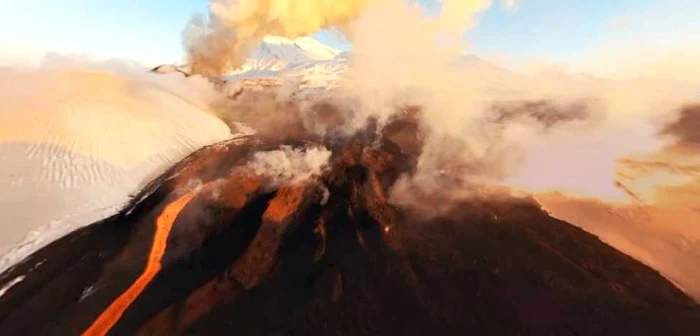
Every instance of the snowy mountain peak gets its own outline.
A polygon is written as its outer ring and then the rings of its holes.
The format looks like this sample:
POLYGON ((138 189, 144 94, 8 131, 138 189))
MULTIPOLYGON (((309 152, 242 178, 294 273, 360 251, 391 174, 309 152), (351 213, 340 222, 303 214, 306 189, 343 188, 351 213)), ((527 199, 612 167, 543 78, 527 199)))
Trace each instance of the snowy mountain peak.
POLYGON ((285 70, 298 65, 332 60, 341 54, 340 51, 330 47, 310 37, 304 37, 296 39, 291 39, 275 36, 267 36, 260 44, 257 48, 252 51, 248 61, 242 68, 235 72, 239 74, 253 70, 257 73, 266 72, 276 72, 285 70))
POLYGON ((291 56, 302 55, 307 59, 316 60, 327 60, 332 59, 339 55, 340 51, 326 45, 310 37, 304 37, 292 40, 287 38, 275 36, 268 36, 262 41, 260 49, 266 50, 272 54, 281 58, 286 58, 291 56))

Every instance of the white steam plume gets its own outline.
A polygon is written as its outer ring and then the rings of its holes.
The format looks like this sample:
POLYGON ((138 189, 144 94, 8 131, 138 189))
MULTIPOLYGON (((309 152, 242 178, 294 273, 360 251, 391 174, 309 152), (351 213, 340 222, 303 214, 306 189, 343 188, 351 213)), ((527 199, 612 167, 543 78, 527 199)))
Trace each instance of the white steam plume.
POLYGON ((259 152, 255 152, 253 161, 248 164, 256 174, 266 175, 272 177, 274 185, 279 185, 287 182, 296 183, 301 182, 315 175, 319 175, 326 166, 331 155, 330 151, 322 147, 316 147, 303 149, 295 149, 288 146, 284 146, 278 150, 259 152))

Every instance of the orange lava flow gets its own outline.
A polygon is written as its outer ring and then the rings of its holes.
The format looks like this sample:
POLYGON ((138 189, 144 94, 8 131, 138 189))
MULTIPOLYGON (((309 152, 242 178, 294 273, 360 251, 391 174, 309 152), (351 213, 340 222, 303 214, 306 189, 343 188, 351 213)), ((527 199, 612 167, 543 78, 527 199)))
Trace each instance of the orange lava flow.
POLYGON ((110 305, 93 323, 82 335, 84 336, 101 335, 106 335, 109 331, 118 321, 126 310, 141 293, 161 269, 161 260, 165 252, 167 245, 167 240, 174 222, 178 215, 194 196, 194 193, 188 193, 167 205, 159 216, 156 221, 156 229, 154 234, 153 241, 147 264, 143 272, 130 287, 115 300, 110 305))

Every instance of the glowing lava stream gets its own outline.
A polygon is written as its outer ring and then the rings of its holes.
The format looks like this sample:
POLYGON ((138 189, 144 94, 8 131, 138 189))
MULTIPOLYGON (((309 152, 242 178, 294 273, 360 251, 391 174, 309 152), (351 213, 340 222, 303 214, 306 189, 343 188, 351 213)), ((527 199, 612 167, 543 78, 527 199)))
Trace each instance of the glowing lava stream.
POLYGON ((126 310, 141 293, 161 269, 161 260, 166 250, 168 237, 175 220, 181 211, 195 195, 194 191, 184 195, 167 205, 159 216, 156 221, 156 229, 154 234, 152 247, 149 256, 147 264, 143 272, 129 288, 108 306, 92 324, 82 335, 86 336, 101 335, 106 335, 109 331, 118 321, 126 310))

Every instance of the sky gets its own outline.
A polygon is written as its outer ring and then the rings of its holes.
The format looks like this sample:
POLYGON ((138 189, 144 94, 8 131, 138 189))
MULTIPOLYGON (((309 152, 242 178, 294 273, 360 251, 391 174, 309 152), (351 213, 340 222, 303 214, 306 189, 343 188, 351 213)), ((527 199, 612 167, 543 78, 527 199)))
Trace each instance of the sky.
MULTIPOLYGON (((579 61, 605 46, 612 46, 628 43, 653 43, 661 41, 700 41, 700 0, 519 0, 515 7, 501 5, 505 0, 495 0, 495 5, 480 17, 480 24, 465 36, 473 53, 487 57, 523 61, 532 58, 544 58, 555 61, 568 62, 579 61)), ((196 13, 206 13, 207 0, 0 0, 0 60, 22 61, 49 51, 67 54, 82 54, 97 58, 129 58, 149 65, 179 61, 182 54, 180 34, 190 17, 196 13)), ((314 37, 336 48, 347 49, 351 46, 339 39, 331 32, 322 32, 314 37)), ((439 0, 415 0, 434 10, 439 0)))

